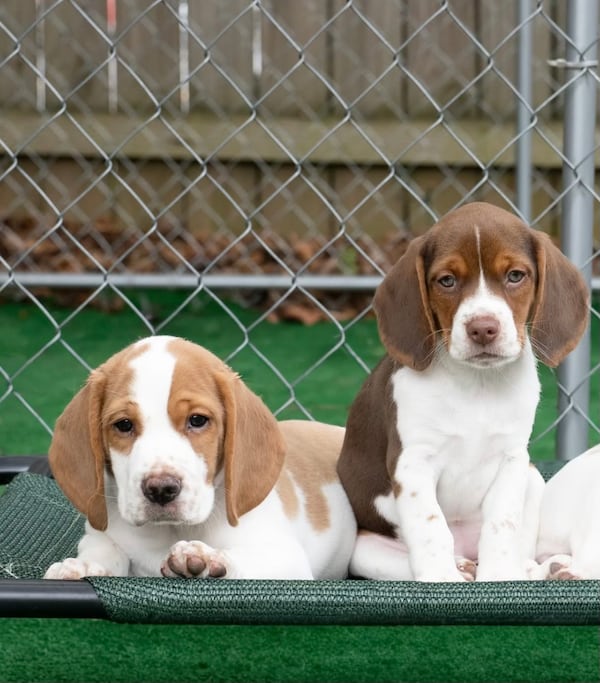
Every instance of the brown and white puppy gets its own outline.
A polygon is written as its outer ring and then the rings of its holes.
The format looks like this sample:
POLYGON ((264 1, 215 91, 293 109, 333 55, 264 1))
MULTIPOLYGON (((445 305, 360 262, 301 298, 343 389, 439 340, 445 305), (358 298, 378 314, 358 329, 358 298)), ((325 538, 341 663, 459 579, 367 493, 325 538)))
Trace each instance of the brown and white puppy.
POLYGON ((529 461, 528 446, 540 390, 535 357, 555 367, 576 345, 588 321, 588 293, 579 272, 543 232, 532 230, 513 214, 487 203, 470 203, 446 215, 422 237, 414 239, 376 291, 374 302, 380 336, 388 354, 371 373, 351 406, 338 472, 357 516, 359 534, 351 565, 351 573, 369 578, 432 581, 507 580, 526 579, 533 562, 543 479, 529 461))
POLYGON ((250 390, 234 372, 208 350, 179 338, 160 336, 146 338, 122 350, 92 372, 85 386, 72 400, 58 420, 48 456, 55 479, 76 508, 88 518, 77 556, 51 565, 44 577, 55 579, 77 579, 87 575, 252 578, 300 579, 345 577, 356 534, 355 520, 335 469, 344 434, 343 428, 309 421, 277 421, 259 397, 250 390))

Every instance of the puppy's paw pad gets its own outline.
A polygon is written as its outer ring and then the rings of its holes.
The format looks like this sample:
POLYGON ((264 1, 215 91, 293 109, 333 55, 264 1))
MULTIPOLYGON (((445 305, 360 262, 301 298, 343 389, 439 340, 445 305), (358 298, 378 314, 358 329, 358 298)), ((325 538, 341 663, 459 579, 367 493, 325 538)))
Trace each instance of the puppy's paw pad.
POLYGON ((555 561, 550 564, 549 570, 548 579, 553 580, 579 580, 583 577, 580 576, 572 570, 570 564, 564 564, 563 562, 555 561))
POLYGON ((208 569, 210 578, 222 578, 226 576, 227 571, 226 567, 224 563, 220 561, 210 560, 208 569))
POLYGON ((226 576, 227 570, 225 559, 222 553, 199 541, 180 541, 173 546, 168 556, 161 566, 162 575, 169 578, 221 578, 226 576))
MULTIPOLYGON (((205 572, 207 566, 206 561, 203 556, 188 556, 183 558, 183 562, 185 562, 185 569, 183 570, 194 576, 201 576, 203 572, 205 572)), ((172 569, 176 572, 182 560, 177 560, 170 556, 168 561, 172 569)))

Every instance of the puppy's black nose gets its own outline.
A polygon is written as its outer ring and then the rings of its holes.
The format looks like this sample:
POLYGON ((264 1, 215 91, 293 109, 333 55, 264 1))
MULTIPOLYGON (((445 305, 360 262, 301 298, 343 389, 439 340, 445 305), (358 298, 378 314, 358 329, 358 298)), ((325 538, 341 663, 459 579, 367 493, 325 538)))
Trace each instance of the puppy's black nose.
POLYGON ((141 485, 144 496, 153 503, 163 506, 174 500, 179 494, 181 490, 181 480, 171 475, 150 475, 143 480, 141 485))

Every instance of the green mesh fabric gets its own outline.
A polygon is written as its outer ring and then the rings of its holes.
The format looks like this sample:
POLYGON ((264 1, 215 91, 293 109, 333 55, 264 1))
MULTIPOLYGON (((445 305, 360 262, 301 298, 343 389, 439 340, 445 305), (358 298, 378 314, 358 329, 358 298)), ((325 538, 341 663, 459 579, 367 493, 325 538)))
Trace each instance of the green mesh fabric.
POLYGON ((448 625, 471 624, 514 625, 600 625, 600 581, 476 583, 472 584, 364 581, 252 581, 184 580, 138 578, 114 579, 97 577, 89 579, 100 597, 110 618, 117 621, 160 623, 341 625, 448 625))
MULTIPOLYGON (((589 625, 600 624, 600 581, 475 583, 463 584, 426 584, 414 582, 346 581, 263 581, 179 580, 156 578, 98 578, 89 578, 110 618, 116 621, 147 623, 247 624, 472 624, 589 625)), ((83 532, 83 520, 66 499, 53 480, 37 474, 20 474, 9 484, 0 499, 0 577, 40 578, 51 563, 75 554, 77 543, 83 532)))
POLYGON ((78 542, 84 531, 84 518, 73 507, 62 493, 53 479, 40 475, 25 473, 17 476, 6 488, 0 499, 0 577, 37 579, 42 577, 49 565, 53 562, 75 554, 78 542))

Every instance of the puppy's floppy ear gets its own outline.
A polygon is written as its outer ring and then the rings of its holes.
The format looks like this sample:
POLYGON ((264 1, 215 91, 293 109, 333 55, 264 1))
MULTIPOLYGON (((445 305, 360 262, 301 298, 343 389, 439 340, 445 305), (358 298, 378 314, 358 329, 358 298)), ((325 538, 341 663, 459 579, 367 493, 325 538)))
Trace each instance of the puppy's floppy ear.
POLYGON ((390 356, 403 365, 419 370, 425 369, 431 362, 436 343, 435 330, 432 313, 429 305, 423 253, 426 237, 422 236, 412 240, 405 253, 392 267, 376 290, 373 303, 377 318, 380 337, 390 356))
POLYGON ((57 420, 49 451, 49 461, 53 475, 62 490, 77 509, 86 516, 92 527, 101 531, 106 529, 108 521, 104 492, 104 472, 105 454, 102 439, 101 410, 104 393, 105 379, 101 372, 93 371, 86 384, 74 397, 57 420))
POLYGON ((261 503, 275 485, 283 465, 285 453, 285 444, 276 419, 259 397, 251 391, 235 373, 229 371, 215 373, 225 408, 224 463, 227 515, 229 523, 234 526, 238 523, 238 518, 261 503))
POLYGON ((588 323, 589 307, 589 292, 580 271, 574 265, 553 243, 548 235, 538 230, 531 230, 538 270, 538 283, 530 330, 530 336, 534 350, 542 362, 552 367, 557 366, 578 343, 588 323))

